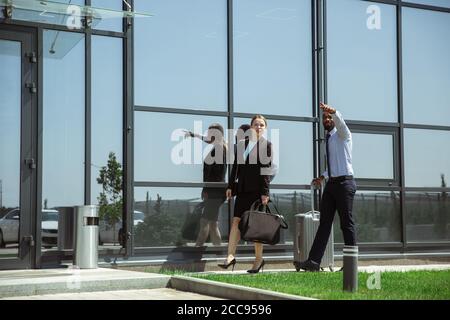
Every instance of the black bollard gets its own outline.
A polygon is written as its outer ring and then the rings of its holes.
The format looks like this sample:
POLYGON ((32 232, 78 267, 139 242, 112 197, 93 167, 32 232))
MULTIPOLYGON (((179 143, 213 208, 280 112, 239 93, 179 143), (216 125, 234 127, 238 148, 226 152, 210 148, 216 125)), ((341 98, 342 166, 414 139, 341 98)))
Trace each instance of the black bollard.
POLYGON ((343 290, 350 292, 356 292, 358 288, 358 246, 344 246, 343 253, 343 290))

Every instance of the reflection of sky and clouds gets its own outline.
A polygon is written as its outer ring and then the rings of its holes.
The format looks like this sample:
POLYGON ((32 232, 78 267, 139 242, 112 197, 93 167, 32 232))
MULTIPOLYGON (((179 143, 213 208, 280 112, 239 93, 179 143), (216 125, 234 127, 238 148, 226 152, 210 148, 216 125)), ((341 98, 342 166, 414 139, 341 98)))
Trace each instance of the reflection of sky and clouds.
POLYGON ((450 8, 450 0, 403 0, 403 2, 417 3, 420 4, 430 5, 444 7, 450 8))
POLYGON ((346 119, 374 121, 397 122, 397 79, 396 10, 395 6, 356 0, 332 0, 327 2, 327 42, 328 102, 340 110, 346 119), (381 29, 369 29, 367 25, 370 15, 366 11, 368 7, 375 4, 379 8, 381 25, 381 29))
POLYGON ((432 12, 408 8, 404 8, 402 12, 403 30, 403 83, 404 93, 403 97, 404 115, 404 121, 408 123, 450 126, 450 61, 449 57, 450 47, 450 13, 432 12))
POLYGON ((234 110, 238 112, 274 114, 297 116, 312 116, 311 104, 312 98, 312 80, 311 15, 310 1, 301 1, 291 0, 283 1, 265 0, 233 1, 233 29, 234 37, 233 78, 234 110))
POLYGON ((227 26, 226 1, 197 0, 193 1, 177 0, 164 0, 154 1, 140 0, 134 2, 136 11, 150 12, 155 15, 148 19, 135 19, 135 42, 134 46, 135 54, 135 105, 187 108, 208 110, 225 111, 227 107, 227 26))
POLYGON ((375 134, 357 133, 353 132, 352 135, 353 152, 352 153, 353 167, 356 178, 381 179, 394 179, 394 157, 393 136, 389 134, 375 134))
POLYGON ((450 149, 449 147, 450 135, 449 131, 411 129, 405 129, 405 182, 407 187, 441 187, 441 174, 444 174, 448 188, 450 185, 450 149))
POLYGON ((79 33, 61 32, 50 30, 44 30, 44 67, 43 102, 44 106, 43 115, 43 192, 42 199, 48 199, 48 207, 64 205, 78 205, 84 203, 84 170, 85 90, 85 54, 84 35, 79 33))
POLYGON ((19 207, 19 191, 20 171, 20 141, 21 115, 20 111, 21 97, 21 76, 20 72, 21 64, 21 43, 16 41, 0 40, 0 105, 0 149, 1 153, 0 160, 0 174, 2 193, 2 204, 6 207, 19 207))
POLYGON ((123 164, 122 155, 123 99, 123 67, 122 52, 123 42, 121 38, 116 38, 94 35, 91 40, 92 50, 92 98, 91 127, 92 133, 91 160, 92 164, 91 169, 91 199, 92 203, 97 203, 97 198, 102 190, 96 179, 99 175, 100 167, 105 166, 108 160, 108 156, 110 152, 114 152, 119 163, 123 164))
MULTIPOLYGON (((189 3, 179 0, 151 1, 136 0, 136 10, 155 14, 149 19, 136 19, 135 46, 135 104, 142 105, 227 111, 227 64, 226 1, 197 0, 189 3)), ((235 1, 234 6, 234 112, 311 116, 311 95, 310 1, 284 1, 282 6, 278 1, 235 1)), ((329 0, 328 5, 328 101, 342 112, 344 119, 397 122, 395 6, 377 3, 381 14, 381 30, 367 30, 367 7, 375 3, 352 0, 329 0)), ((85 50, 83 34, 44 30, 43 199, 48 199, 49 207, 84 203, 84 163, 85 97, 84 86, 85 50)), ((403 7, 403 87, 404 119, 406 123, 449 125, 450 95, 450 61, 445 54, 450 51, 448 14, 403 7)), ((105 165, 108 153, 114 151, 122 163, 122 39, 92 36, 92 199, 94 203, 100 190, 96 182, 99 167, 105 165)), ((176 142, 169 140, 173 130, 179 128, 193 130, 194 121, 203 121, 203 131, 211 122, 219 122, 227 130, 227 118, 222 117, 143 112, 135 112, 134 149, 135 181, 202 182, 202 164, 177 166, 171 162, 171 152, 176 142)), ((9 156, 0 158, 0 174, 3 184, 3 205, 17 207, 19 190, 20 85, 18 73, 19 57, 10 54, 14 49, 9 40, 0 43, 0 59, 1 73, 0 142, 2 151, 9 156)), ((440 173, 449 178, 448 131, 405 129, 405 177, 407 187, 440 187, 440 173)), ((269 120, 269 129, 279 129, 280 170, 273 183, 308 184, 313 175, 312 131, 311 123, 269 120)), ((393 178, 393 143, 390 135, 353 134, 353 152, 356 177, 373 178, 393 178)), ((236 118, 234 127, 251 120, 236 118)), ((206 145, 197 139, 188 139, 193 144, 195 140, 205 149, 206 145)), ((105 1, 92 1, 100 6, 105 1)))

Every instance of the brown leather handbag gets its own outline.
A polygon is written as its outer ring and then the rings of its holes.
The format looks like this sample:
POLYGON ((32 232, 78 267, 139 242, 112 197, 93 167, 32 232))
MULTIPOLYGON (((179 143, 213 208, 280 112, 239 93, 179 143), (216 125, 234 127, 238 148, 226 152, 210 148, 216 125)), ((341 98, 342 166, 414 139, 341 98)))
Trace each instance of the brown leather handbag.
POLYGON ((270 201, 273 205, 277 213, 272 213, 270 210, 268 205, 262 205, 259 199, 252 204, 251 208, 243 213, 239 224, 239 228, 241 233, 241 240, 257 242, 273 245, 277 244, 280 240, 280 236, 281 228, 285 229, 289 228, 283 216, 279 212, 276 206, 270 201))

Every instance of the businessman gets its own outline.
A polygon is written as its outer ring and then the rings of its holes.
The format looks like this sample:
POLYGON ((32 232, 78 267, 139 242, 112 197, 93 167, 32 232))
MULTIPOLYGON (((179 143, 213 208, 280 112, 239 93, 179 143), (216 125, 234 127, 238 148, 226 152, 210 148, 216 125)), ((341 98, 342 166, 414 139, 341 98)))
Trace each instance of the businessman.
POLYGON ((297 271, 301 269, 308 271, 319 271, 322 258, 331 232, 335 212, 337 209, 340 219, 340 223, 343 234, 345 245, 356 246, 356 236, 355 225, 352 214, 353 201, 356 190, 356 185, 353 177, 352 158, 352 135, 341 114, 334 108, 321 102, 320 107, 323 111, 322 122, 327 133, 326 138, 326 148, 327 170, 318 178, 313 179, 312 184, 319 185, 326 179, 326 183, 320 205, 320 224, 307 260, 294 264, 297 271))

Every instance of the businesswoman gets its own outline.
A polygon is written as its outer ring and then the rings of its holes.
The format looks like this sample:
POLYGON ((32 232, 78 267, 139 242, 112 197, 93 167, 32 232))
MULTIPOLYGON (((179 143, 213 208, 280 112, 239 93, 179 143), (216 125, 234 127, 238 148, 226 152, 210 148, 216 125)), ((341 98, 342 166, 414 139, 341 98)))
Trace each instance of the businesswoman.
MULTIPOLYGON (((262 136, 267 127, 267 120, 261 115, 256 115, 251 119, 250 130, 245 134, 246 138, 238 141, 235 154, 235 158, 231 173, 226 196, 229 200, 233 195, 233 188, 236 193, 236 198, 234 210, 234 215, 229 237, 228 252, 227 258, 223 264, 219 264, 219 267, 226 269, 231 266, 234 268, 236 263, 235 254, 237 245, 240 239, 240 232, 238 227, 242 214, 249 209, 255 201, 260 200, 262 204, 267 204, 269 200, 270 170, 272 159, 272 144, 262 136)), ((246 271, 250 273, 257 273, 264 267, 263 252, 263 244, 255 242, 255 259, 252 269, 246 271)))

